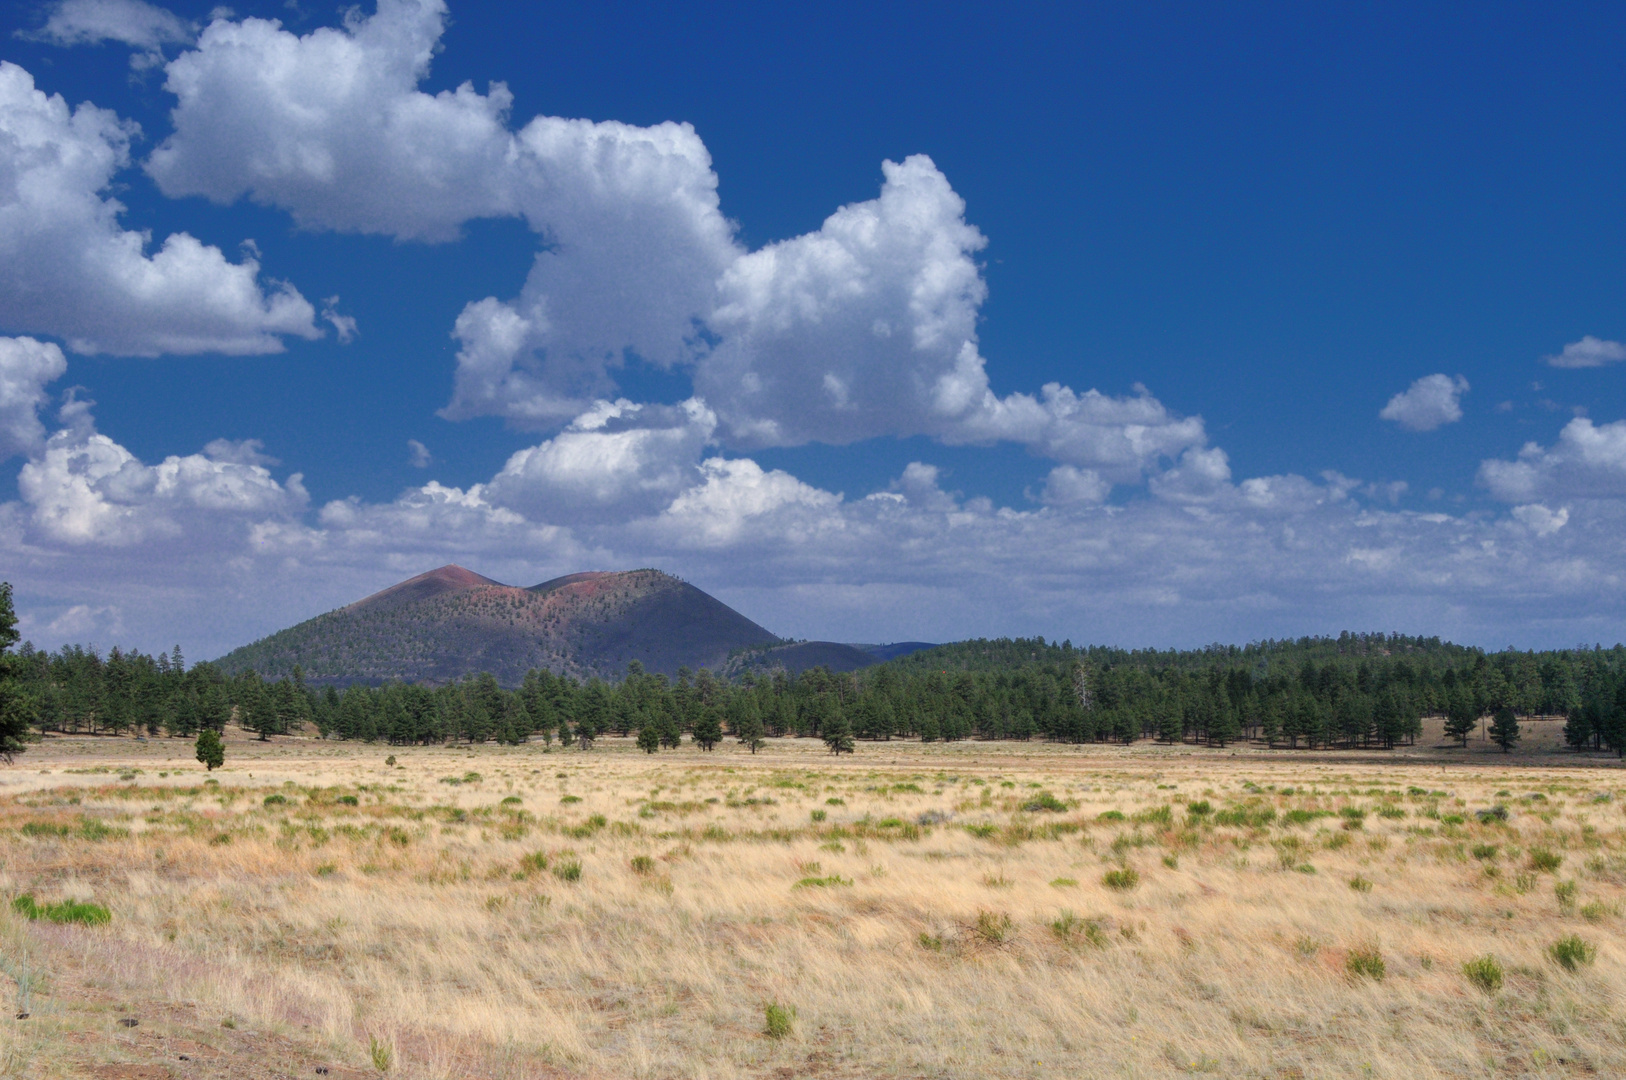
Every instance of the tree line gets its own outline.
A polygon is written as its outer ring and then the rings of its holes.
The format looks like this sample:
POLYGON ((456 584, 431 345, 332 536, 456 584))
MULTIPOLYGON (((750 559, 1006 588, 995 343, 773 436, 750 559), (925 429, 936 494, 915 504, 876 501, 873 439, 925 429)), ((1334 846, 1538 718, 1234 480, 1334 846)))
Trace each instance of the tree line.
POLYGON ((1394 747, 1417 739, 1423 715, 1444 715, 1447 734, 1464 742, 1481 726, 1507 748, 1518 740, 1517 715, 1565 716, 1565 736, 1572 747, 1626 753, 1626 648, 1487 653, 1426 638, 1356 634, 1187 650, 1124 650, 1027 639, 977 640, 942 646, 851 673, 770 671, 728 681, 706 670, 680 669, 672 679, 632 663, 620 680, 578 679, 538 669, 512 689, 483 673, 445 684, 308 685, 297 667, 289 678, 269 680, 250 670, 229 678, 212 663, 187 665, 179 648, 153 656, 113 648, 105 657, 78 645, 47 653, 17 641, 7 593, 0 618, 0 714, 5 752, 15 753, 32 732, 194 736, 233 722, 264 737, 314 728, 321 737, 402 744, 543 741, 588 748, 603 735, 635 736, 649 753, 688 742, 707 750, 732 737, 756 750, 769 737, 823 738, 834 752, 850 751, 857 740, 1043 740, 1065 743, 1164 741, 1224 746, 1245 739, 1289 749, 1394 747))

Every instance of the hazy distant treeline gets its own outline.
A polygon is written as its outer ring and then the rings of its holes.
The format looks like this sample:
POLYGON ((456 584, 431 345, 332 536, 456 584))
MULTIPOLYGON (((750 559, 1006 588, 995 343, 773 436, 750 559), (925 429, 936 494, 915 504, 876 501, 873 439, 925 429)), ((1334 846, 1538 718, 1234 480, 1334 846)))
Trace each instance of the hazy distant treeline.
POLYGON ((312 726, 324 737, 402 743, 555 741, 586 747, 603 734, 638 734, 651 752, 690 740, 707 748, 730 736, 749 742, 786 735, 820 737, 842 750, 855 739, 1039 739, 1068 743, 1155 739, 1224 745, 1247 738, 1285 747, 1386 747, 1415 740, 1424 715, 1446 715, 1448 734, 1464 739, 1497 711, 1566 716, 1565 734, 1572 747, 1626 751, 1626 648, 1487 653, 1428 639, 1348 634, 1185 651, 1086 649, 1034 639, 979 640, 938 647, 851 674, 774 672, 727 682, 706 671, 680 670, 676 679, 645 672, 636 661, 617 683, 531 671, 518 689, 504 689, 487 673, 446 685, 306 686, 300 676, 268 682, 252 671, 230 678, 208 662, 187 668, 179 648, 155 657, 114 649, 104 656, 76 646, 49 653, 25 645, 8 658, 9 692, 38 731, 190 736, 232 722, 268 736, 312 726))

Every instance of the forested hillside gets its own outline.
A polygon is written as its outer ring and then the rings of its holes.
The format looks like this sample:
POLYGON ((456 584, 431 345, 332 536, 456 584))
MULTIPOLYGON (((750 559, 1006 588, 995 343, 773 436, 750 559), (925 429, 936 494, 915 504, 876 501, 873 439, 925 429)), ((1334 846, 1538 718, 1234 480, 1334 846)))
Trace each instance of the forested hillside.
POLYGON ((683 667, 673 679, 633 662, 616 682, 533 670, 511 691, 487 673, 434 686, 408 682, 313 689, 297 666, 287 679, 266 680, 251 669, 232 677, 207 662, 188 669, 179 649, 153 657, 113 650, 105 657, 75 646, 49 655, 26 645, 9 659, 10 695, 37 731, 190 735, 232 721, 266 736, 310 727, 325 737, 407 743, 542 739, 589 745, 603 733, 640 734, 651 751, 691 740, 709 748, 727 735, 749 742, 786 735, 821 737, 840 750, 859 740, 1039 739, 1067 743, 1152 739, 1224 745, 1246 739, 1281 748, 1389 747, 1416 739, 1422 715, 1446 715, 1448 734, 1463 739, 1490 715, 1563 715, 1567 740, 1574 747, 1626 751, 1626 648, 1490 654, 1429 639, 1349 635, 1180 651, 1128 651, 1022 639, 978 640, 937 647, 855 672, 748 672, 733 682, 683 667))

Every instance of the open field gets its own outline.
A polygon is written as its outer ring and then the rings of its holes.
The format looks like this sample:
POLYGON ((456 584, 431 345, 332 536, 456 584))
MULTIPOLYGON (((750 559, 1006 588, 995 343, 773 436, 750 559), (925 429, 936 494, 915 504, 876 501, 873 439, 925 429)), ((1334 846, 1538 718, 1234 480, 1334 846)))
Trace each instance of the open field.
POLYGON ((227 767, 208 778, 185 742, 59 739, 36 746, 0 773, 0 891, 48 905, 71 898, 106 905, 112 920, 98 927, 0 913, 1 985, 31 1017, 0 1021, 0 1074, 41 1077, 366 1076, 380 1064, 403 1076, 728 1077, 1461 1077, 1626 1075, 1626 776, 1613 761, 1552 750, 1552 725, 1532 725, 1521 755, 1419 749, 1385 756, 1000 743, 868 743, 837 761, 812 740, 774 740, 755 757, 734 745, 647 755, 614 738, 585 753, 540 747, 407 748, 300 740, 229 741, 227 767), (781 1038, 764 1033, 767 1004, 795 1011, 781 1038), (1571 934, 1585 945, 1567 968, 1549 950, 1571 934), (1463 966, 1488 955, 1478 985, 1463 966))

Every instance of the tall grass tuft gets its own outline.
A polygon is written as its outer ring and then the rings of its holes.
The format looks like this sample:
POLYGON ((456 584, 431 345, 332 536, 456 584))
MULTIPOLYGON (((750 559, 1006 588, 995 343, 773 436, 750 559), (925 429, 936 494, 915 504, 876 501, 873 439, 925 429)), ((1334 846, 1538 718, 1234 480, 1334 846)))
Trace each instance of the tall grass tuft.
POLYGON ((1465 962, 1462 968, 1464 976, 1475 986, 1488 993, 1493 993, 1501 989, 1504 979, 1504 970, 1494 956, 1487 954, 1465 962))
POLYGON ((1596 947, 1576 935, 1568 935, 1555 942, 1548 950, 1554 961, 1567 970, 1574 971, 1580 965, 1593 963, 1596 955, 1596 947))

